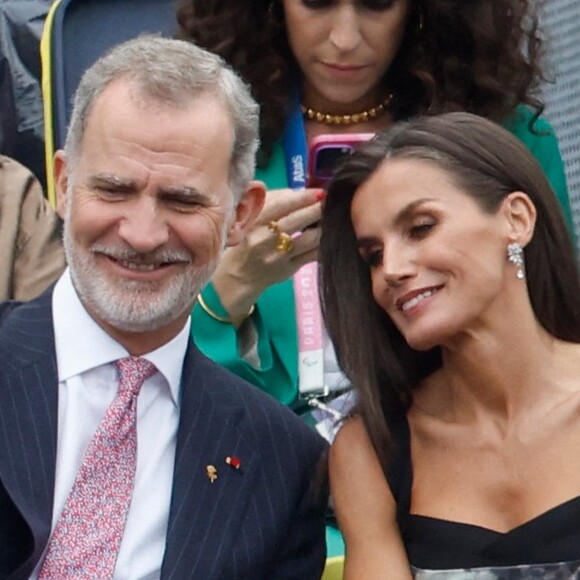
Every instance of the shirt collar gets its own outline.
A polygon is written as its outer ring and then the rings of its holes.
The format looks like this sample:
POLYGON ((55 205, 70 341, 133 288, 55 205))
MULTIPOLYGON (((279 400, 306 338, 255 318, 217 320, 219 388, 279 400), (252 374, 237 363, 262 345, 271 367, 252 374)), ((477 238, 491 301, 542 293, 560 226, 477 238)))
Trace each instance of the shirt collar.
MULTIPOLYGON (((58 380, 62 382, 73 376, 81 374, 91 369, 105 364, 112 363, 121 358, 130 356, 126 349, 101 328, 85 309, 73 285, 68 267, 56 284, 53 294, 53 323, 55 334, 55 345, 57 358, 58 380)), ((168 383, 174 403, 178 405, 183 362, 187 348, 191 323, 189 317, 182 329, 172 340, 153 351, 142 356, 153 363, 168 383)))

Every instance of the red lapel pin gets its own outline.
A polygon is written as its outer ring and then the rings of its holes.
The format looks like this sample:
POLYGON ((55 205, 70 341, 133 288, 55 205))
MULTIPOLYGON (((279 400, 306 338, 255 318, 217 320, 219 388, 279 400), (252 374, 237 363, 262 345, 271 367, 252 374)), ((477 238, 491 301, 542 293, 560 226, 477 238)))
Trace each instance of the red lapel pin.
POLYGON ((241 463, 240 459, 234 456, 227 456, 225 460, 226 464, 230 465, 233 468, 237 470, 241 468, 241 463))

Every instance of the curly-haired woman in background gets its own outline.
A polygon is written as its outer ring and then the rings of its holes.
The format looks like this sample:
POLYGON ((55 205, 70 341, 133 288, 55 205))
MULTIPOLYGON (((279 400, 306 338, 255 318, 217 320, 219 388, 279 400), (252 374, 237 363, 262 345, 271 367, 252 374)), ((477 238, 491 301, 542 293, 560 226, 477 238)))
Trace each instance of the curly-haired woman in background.
MULTIPOLYGON (((205 353, 289 405, 300 407, 299 384, 312 380, 299 373, 299 344, 305 330, 297 326, 293 277, 299 268, 317 257, 322 191, 305 187, 298 160, 305 164, 308 142, 322 133, 377 132, 396 122, 419 114, 458 110, 472 112, 501 123, 524 142, 540 162, 558 196, 571 232, 573 227, 561 158, 552 128, 540 116, 543 107, 535 94, 543 78, 540 63, 541 41, 532 0, 264 0, 184 0, 177 11, 181 36, 223 56, 246 79, 261 106, 261 160, 256 177, 265 181, 269 190, 264 212, 243 245, 228 249, 210 285, 205 289, 193 313, 196 342, 205 353)), ((347 384, 339 371, 331 348, 326 340, 318 392, 344 388, 347 384)))

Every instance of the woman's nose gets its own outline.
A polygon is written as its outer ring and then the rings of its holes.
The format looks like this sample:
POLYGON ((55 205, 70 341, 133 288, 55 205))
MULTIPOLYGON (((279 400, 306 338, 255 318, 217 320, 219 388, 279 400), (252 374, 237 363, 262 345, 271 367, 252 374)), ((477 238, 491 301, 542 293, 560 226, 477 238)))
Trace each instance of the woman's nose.
POLYGON ((361 26, 360 19, 353 2, 337 7, 333 19, 329 37, 330 41, 336 48, 342 52, 348 52, 357 48, 361 41, 361 26))
POLYGON ((381 274, 387 285, 394 288, 398 287, 416 274, 416 264, 409 248, 401 244, 390 244, 388 249, 386 245, 383 248, 383 257, 381 267, 381 274))

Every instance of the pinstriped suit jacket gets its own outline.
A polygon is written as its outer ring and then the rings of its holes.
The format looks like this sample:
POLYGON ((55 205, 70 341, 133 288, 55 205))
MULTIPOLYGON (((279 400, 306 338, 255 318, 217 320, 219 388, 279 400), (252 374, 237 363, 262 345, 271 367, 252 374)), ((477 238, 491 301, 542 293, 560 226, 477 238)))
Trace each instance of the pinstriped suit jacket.
MULTIPOLYGON (((313 493, 313 483, 326 443, 290 411, 268 396, 207 359, 190 343, 182 372, 180 427, 178 431, 173 487, 166 547, 161 574, 163 580, 210 579, 231 580, 288 579, 307 580, 320 578, 325 558, 325 492, 313 493), (229 454, 239 457, 242 463, 240 471, 229 468, 224 461, 229 454), (218 467, 218 479, 211 484, 205 473, 209 463, 218 467)), ((13 580, 26 579, 35 567, 48 541, 52 516, 57 436, 57 375, 51 307, 51 290, 29 304, 0 303, 0 578, 13 580)))

